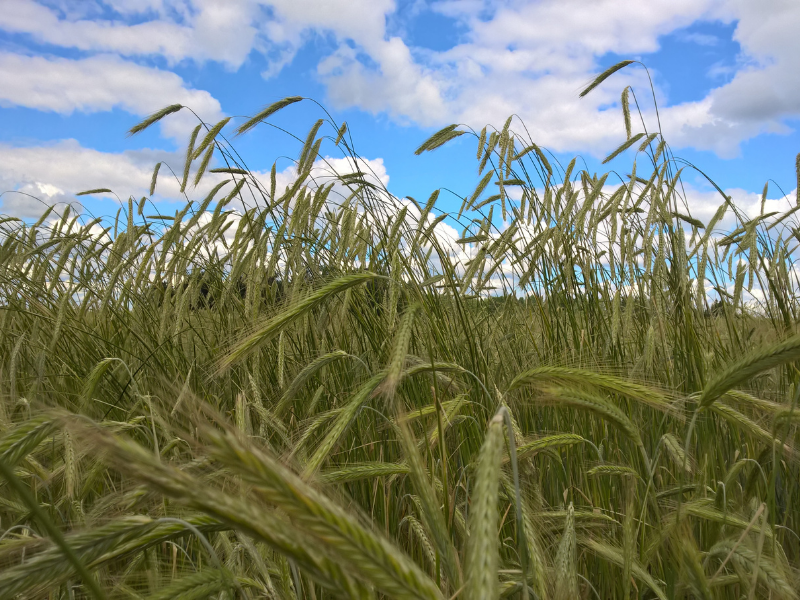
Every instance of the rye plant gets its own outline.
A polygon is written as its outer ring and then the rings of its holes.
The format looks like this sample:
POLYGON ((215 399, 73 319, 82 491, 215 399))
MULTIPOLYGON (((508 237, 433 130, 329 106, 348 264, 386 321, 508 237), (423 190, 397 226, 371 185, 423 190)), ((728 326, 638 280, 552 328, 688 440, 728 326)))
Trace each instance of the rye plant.
MULTIPOLYGON (((748 217, 719 187, 719 209, 708 224, 691 215, 680 177, 699 169, 674 156, 659 130, 636 131, 630 114, 639 104, 628 87, 621 96, 625 137, 608 159, 633 151, 629 174, 595 174, 561 163, 511 118, 499 129, 450 125, 423 143, 416 153, 437 150, 455 138, 475 140, 479 183, 447 213, 436 189, 426 201, 394 198, 367 170, 346 127, 324 113, 301 143, 294 182, 279 190, 275 165, 267 175, 250 170, 234 149, 233 135, 256 135, 274 113, 306 99, 282 99, 230 132, 230 122, 197 124, 182 165, 155 165, 150 196, 164 177, 173 177, 188 198, 175 215, 161 215, 149 197, 128 200, 113 218, 89 219, 68 209, 49 209, 35 223, 4 216, 0 225, 0 598, 376 598, 677 599, 797 598, 800 585, 800 465, 797 447, 800 412, 796 209, 748 217), (338 151, 352 163, 350 173, 336 172, 327 157, 338 151), (194 202, 188 197, 201 183, 211 192, 194 202)), ((130 129, 132 135, 185 108, 173 104, 130 129)), ((601 73, 587 93, 630 60, 601 73)))

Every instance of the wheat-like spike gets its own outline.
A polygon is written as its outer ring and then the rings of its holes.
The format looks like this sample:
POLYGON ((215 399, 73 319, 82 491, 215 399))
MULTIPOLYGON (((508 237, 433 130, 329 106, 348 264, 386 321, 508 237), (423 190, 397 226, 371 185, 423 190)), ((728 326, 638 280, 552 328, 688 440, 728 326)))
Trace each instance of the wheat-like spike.
POLYGON ((756 568, 758 569, 758 580, 769 589, 776 598, 788 600, 797 600, 798 592, 786 579, 771 558, 763 554, 757 557, 756 552, 746 545, 736 545, 735 540, 724 540, 714 545, 708 552, 707 559, 718 557, 725 558, 730 554, 730 560, 740 565, 751 572, 756 568))
POLYGON ((426 533, 422 524, 412 515, 408 515, 401 521, 400 526, 405 522, 407 522, 419 541, 424 551, 424 553, 430 565, 435 568, 436 566, 436 555, 433 547, 426 533))
POLYGON ((208 434, 214 446, 213 456, 258 486, 262 495, 285 511, 299 527, 329 544, 328 551, 335 553, 351 564, 352 569, 387 594, 392 596, 440 599, 441 594, 430 579, 404 554, 387 540, 361 525, 346 511, 307 484, 299 477, 268 456, 244 444, 237 438, 208 429, 208 434))
POLYGON ((630 140, 631 136, 631 116, 630 111, 629 100, 630 86, 626 86, 623 90, 621 96, 621 103, 623 114, 624 122, 626 133, 626 139, 630 140))
MULTIPOLYGON (((666 148, 666 140, 662 139, 659 143, 653 156, 653 160, 656 164, 666 148)), ((700 223, 700 227, 702 227, 702 222, 695 220, 690 221, 694 224, 696 223, 700 223)))
MULTIPOLYGON (((65 539, 64 535, 44 511, 38 500, 28 488, 15 473, 13 467, 0 460, 0 474, 5 480, 9 488, 13 489, 16 494, 22 501, 27 511, 19 511, 29 513, 47 533, 51 539, 57 546, 70 565, 83 581, 89 596, 90 595, 97 600, 105 600, 105 595, 93 575, 78 555, 65 539)), ((12 590, 8 590, 6 586, 0 586, 0 592, 6 598, 14 598, 17 594, 12 590)), ((22 578, 29 578, 28 569, 23 569, 22 578)), ((12 508, 17 509, 16 505, 12 508)))
POLYGON ((277 380, 279 389, 284 389, 285 353, 285 331, 281 331, 278 337, 277 368, 277 380))
POLYGON ((56 422, 49 415, 40 415, 22 422, 10 431, 6 432, 0 440, 0 460, 12 468, 33 451, 45 440, 49 438, 56 426, 56 422))
POLYGON ((520 445, 516 450, 518 459, 520 459, 531 454, 544 450, 557 447, 569 446, 584 443, 586 439, 576 434, 561 433, 543 437, 520 445))
MULTIPOLYGON (((237 182, 235 186, 229 194, 222 201, 218 202, 215 212, 217 215, 220 210, 232 201, 240 192, 242 188, 246 183, 246 179, 242 178, 237 182)), ((219 235, 221 236, 224 232, 220 230, 219 235)))
POLYGON ((215 449, 214 456, 259 486, 262 495, 292 517, 288 523, 286 517, 264 509, 252 500, 205 485, 185 472, 159 462, 148 451, 128 441, 94 432, 94 440, 103 447, 115 465, 145 482, 151 487, 187 505, 230 524, 239 530, 259 538, 293 560, 322 585, 338 590, 348 598, 354 591, 350 574, 356 574, 374 580, 375 585, 390 595, 407 595, 418 598, 442 598, 431 581, 412 563, 388 543, 360 526, 349 515, 306 485, 298 478, 264 455, 252 451, 230 435, 208 432, 215 449))
POLYGON ((461 130, 456 130, 457 124, 452 124, 438 131, 429 138, 415 150, 415 154, 419 155, 426 151, 431 151, 442 146, 449 141, 468 132, 461 130))
MULTIPOLYGON (((638 152, 644 152, 646 149, 654 140, 660 134, 656 132, 647 135, 647 136, 638 148, 638 152)), ((668 200, 671 196, 671 192, 674 188, 674 183, 669 189, 665 196, 668 200)), ((672 180, 677 181, 677 177, 672 180)), ((681 174, 679 170, 677 175, 681 174)))
POLYGON ((230 121, 231 117, 227 117, 222 120, 212 127, 208 132, 194 152, 192 159, 196 160, 208 147, 214 143, 216 137, 226 124, 230 121))
POLYGON ((305 466, 304 478, 308 479, 320 468, 330 455, 331 451, 338 443, 343 435, 351 425, 363 406, 373 395, 377 387, 385 380, 386 372, 380 372, 363 384, 355 394, 345 403, 327 434, 305 466))
POLYGON ((162 163, 158 162, 155 167, 152 174, 150 186, 149 191, 149 195, 152 196, 155 192, 158 174, 162 163))
POLYGON ((481 161, 479 165, 478 172, 479 174, 482 173, 496 146, 499 140, 500 136, 496 131, 492 131, 489 136, 485 152, 481 161))
POLYGON ((199 221, 199 220, 207 210, 215 195, 226 185, 231 182, 231 179, 226 179, 219 183, 209 192, 204 200, 200 204, 196 210, 194 215, 190 218, 185 227, 189 230, 195 226, 199 221))
MULTIPOLYGON (((735 409, 722 402, 716 402, 711 407, 711 411, 721 416, 733 427, 757 439, 770 446, 778 446, 781 442, 773 436, 770 432, 764 429, 746 416, 735 409)), ((783 444, 783 449, 788 456, 796 458, 796 450, 787 444, 783 444)))
POLYGON ((675 466, 680 469, 685 469, 687 473, 691 474, 693 470, 692 464, 687 458, 683 447, 677 438, 671 433, 667 433, 662 436, 662 442, 675 466))
POLYGON ((190 170, 193 159, 195 143, 203 124, 198 124, 193 131, 191 135, 186 154, 183 174, 180 191, 184 194, 188 179, 190 170))
POLYGON ((321 472, 319 476, 321 480, 327 483, 343 483, 367 479, 373 479, 379 477, 383 477, 409 473, 410 470, 407 464, 399 463, 391 463, 371 462, 369 463, 352 463, 340 469, 321 472))
POLYGON ((728 366, 707 383, 699 399, 699 408, 708 409, 719 397, 732 388, 740 385, 760 372, 800 359, 800 336, 795 336, 786 340, 755 351, 728 366))
POLYGON ((394 395, 403 375, 409 345, 413 331, 414 317, 420 306, 415 304, 409 307, 404 314, 395 336, 391 356, 386 372, 386 377, 379 390, 388 398, 393 399, 394 395))
POLYGON ((307 313, 325 300, 354 286, 375 278, 371 272, 346 275, 333 281, 307 296, 295 305, 289 307, 278 315, 270 319, 254 332, 242 340, 219 362, 218 370, 222 372, 256 351, 258 347, 270 340, 288 325, 307 313))
POLYGON ((544 390, 557 404, 561 404, 589 411, 611 422, 623 432, 638 448, 642 457, 646 473, 650 473, 650 462, 638 429, 629 418, 620 409, 603 398, 570 388, 556 387, 551 387, 544 390))
POLYGON ((10 398, 12 402, 12 405, 16 404, 18 391, 17 388, 17 371, 19 359, 23 344, 26 339, 26 335, 24 333, 18 337, 12 349, 8 367, 9 373, 9 378, 10 398))
POLYGON ((697 278, 696 276, 697 286, 696 299, 698 314, 702 312, 705 303, 706 291, 705 287, 706 279, 706 273, 708 262, 708 249, 704 244, 701 254, 697 270, 697 278))
POLYGON ((464 210, 471 210, 474 204, 485 189, 495 174, 494 171, 488 171, 478 184, 478 185, 469 198, 465 200, 457 216, 460 218, 464 210))
POLYGON ((197 170, 192 184, 196 187, 200 182, 206 170, 215 150, 215 146, 213 144, 209 145, 197 170))
MULTIPOLYGON (((582 536, 578 538, 577 543, 591 552, 600 558, 622 568, 625 560, 624 555, 624 550, 620 548, 599 540, 582 536)), ((645 584, 660 600, 667 600, 667 596, 659 584, 639 561, 633 560, 631 564, 631 572, 634 577, 645 584)))
MULTIPOLYGON (((749 525, 749 520, 739 515, 729 512, 724 512, 715 507, 712 500, 708 499, 698 499, 682 505, 681 512, 685 512, 689 515, 712 522, 722 524, 740 529, 747 529, 749 525)), ((774 538, 774 533, 771 527, 767 527, 765 534, 770 541, 774 538)))
POLYGON ((279 417, 282 415, 285 409, 308 380, 325 367, 341 359, 353 356, 342 350, 337 350, 332 352, 322 355, 304 367, 301 371, 292 381, 275 407, 273 412, 279 417))
POLYGON ((748 270, 746 264, 740 261, 737 265, 732 304, 734 311, 740 308, 740 302, 744 285, 744 280, 748 270))
POLYGON ((578 597, 576 542, 575 525, 575 511, 571 502, 567 509, 563 533, 559 543, 554 566, 555 570, 554 579, 555 583, 554 600, 571 600, 578 597))
POLYGON ((683 523, 678 533, 674 535, 671 541, 682 565, 683 579, 694 597, 708 600, 712 599, 708 578, 703 568, 701 553, 697 545, 693 531, 687 524, 683 523))
POLYGON ((294 445, 291 455, 298 455, 304 450, 306 445, 319 428, 342 413, 346 406, 345 407, 335 408, 321 413, 313 417, 307 425, 303 429, 301 436, 294 445))
POLYGON ((287 97, 276 102, 270 105, 240 126, 236 131, 236 136, 241 135, 254 127, 259 123, 280 110, 292 104, 303 100, 303 97, 296 96, 292 97, 287 97))
MULTIPOLYGON (((98 568, 120 558, 134 554, 178 536, 191 534, 184 524, 175 522, 162 523, 145 516, 138 515, 119 518, 108 523, 82 531, 73 532, 67 539, 71 547, 84 563, 93 568, 98 568)), ((0 598, 7 592, 12 595, 28 593, 60 582, 74 576, 74 569, 59 548, 50 546, 31 557, 25 558, 29 551, 36 550, 36 545, 41 545, 42 538, 32 538, 32 542, 27 542, 8 553, 23 559, 21 564, 5 569, 0 576, 0 598)), ((210 533, 228 528, 219 521, 207 516, 191 516, 182 520, 202 533, 210 533)))
MULTIPOLYGON (((298 172, 304 172, 307 167, 311 165, 316 157, 317 152, 312 150, 315 144, 316 135, 324 122, 324 119, 318 119, 314 125, 313 125, 308 134, 297 163, 298 172)), ((318 151, 320 145, 316 145, 316 150, 318 151)))
POLYGON ((503 416, 497 415, 491 421, 478 458, 475 475, 475 483, 469 516, 469 536, 467 544, 465 567, 467 578, 465 596, 468 600, 489 600, 499 598, 499 584, 498 573, 499 557, 498 514, 500 462, 503 445, 503 416))
POLYGON ((131 136, 141 132, 168 115, 178 111, 184 107, 180 104, 173 104, 155 112, 133 127, 128 132, 128 136, 131 136))
POLYGON ((75 488, 81 484, 78 480, 78 466, 76 456, 75 447, 69 430, 65 429, 62 433, 63 437, 65 477, 66 496, 71 500, 75 498, 75 488))
POLYGON ((796 191, 796 206, 800 207, 800 152, 796 157, 796 186, 797 184, 796 191))
MULTIPOLYGON (((411 411, 402 416, 406 423, 429 416, 437 414, 437 403, 432 403, 411 411)), ((450 413, 454 407, 461 405, 464 402, 465 396, 460 396, 453 400, 445 401, 439 403, 445 416, 447 420, 452 416, 450 413)), ((412 373, 417 374, 419 372, 415 367, 412 373)), ((408 369, 407 374, 412 372, 412 369, 408 369)), ((416 366, 421 368, 422 364, 416 366)), ((440 364, 439 366, 445 366, 440 364)))
POLYGON ((629 65, 638 61, 628 60, 624 60, 610 67, 598 76, 580 93, 580 98, 585 96, 609 77, 616 72, 629 65))
POLYGON ((481 131, 479 137, 477 149, 476 159, 480 160, 484 150, 486 139, 487 130, 487 126, 484 126, 481 131))
POLYGON ((266 591, 268 597, 276 595, 276 591, 272 580, 272 576, 268 567, 265 558, 250 538, 240 532, 236 532, 236 537, 239 542, 244 548, 252 561, 255 565, 258 576, 262 579, 264 586, 258 586, 266 591))
POLYGON ((338 146, 344 138, 344 136, 347 131, 348 126, 346 122, 342 122, 342 124, 339 129, 337 135, 337 137, 335 141, 335 145, 338 146))
POLYGON ((250 174, 250 172, 244 169, 233 167, 220 167, 218 168, 209 169, 209 173, 218 173, 236 175, 243 175, 245 176, 250 174))
POLYGON ((573 384, 588 385, 638 401, 660 410, 673 410, 665 394, 644 385, 607 374, 600 373, 586 369, 558 366, 541 366, 522 372, 514 378, 508 388, 509 392, 538 381, 553 381, 568 382, 573 384))
POLYGON ((214 569, 207 568, 193 574, 175 580, 154 594, 148 596, 145 600, 171 600, 175 599, 186 600, 199 600, 207 598, 221 591, 229 586, 227 573, 214 569))
POLYGON ((625 141, 602 161, 602 164, 606 164, 631 147, 645 135, 644 133, 638 133, 625 141))
POLYGON ((105 193, 112 193, 112 190, 108 188, 98 188, 94 189, 91 189, 75 193, 75 196, 80 196, 96 194, 105 193))
POLYGON ((549 176, 552 176, 553 171, 548 159, 544 153, 538 145, 533 143, 526 147, 513 157, 513 161, 518 161, 530 152, 533 151, 549 176))
MULTIPOLYGON (((446 432, 453 424, 454 418, 461 409, 465 406, 467 399, 467 395, 459 395, 455 400, 442 402, 441 406, 443 410, 443 421, 444 423, 443 432, 446 432)), ((432 449, 438 446, 439 438, 439 428, 437 422, 430 430, 427 436, 427 445, 432 449)), ((413 419, 417 413, 417 411, 406 416, 407 419, 413 419)), ((435 405, 431 405, 435 412, 435 405)), ((421 440, 422 444, 425 440, 421 440)))
POLYGON ((418 448, 408 425, 403 418, 398 418, 399 438, 409 470, 409 475, 419 503, 420 514, 425 525, 431 536, 442 561, 443 567, 448 580, 454 591, 460 589, 462 581, 461 566, 441 508, 441 504, 431 483, 418 448))
POLYGON ((631 477, 635 477, 638 475, 636 471, 628 466, 621 465, 602 464, 604 465, 598 465, 588 470, 586 474, 589 476, 608 476, 631 477))

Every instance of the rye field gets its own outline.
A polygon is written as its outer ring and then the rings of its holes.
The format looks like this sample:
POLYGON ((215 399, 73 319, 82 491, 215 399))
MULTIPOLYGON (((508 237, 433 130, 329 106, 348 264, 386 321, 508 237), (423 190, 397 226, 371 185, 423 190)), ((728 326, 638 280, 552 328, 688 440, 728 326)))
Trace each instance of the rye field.
MULTIPOLYGON (((185 165, 154 165, 151 196, 165 177, 178 181, 188 197, 183 210, 163 216, 148 197, 123 201, 116 216, 93 220, 66 210, 46 211, 36 223, 3 216, 0 229, 0 599, 318 599, 340 598, 493 599, 796 599, 800 585, 800 300, 797 268, 798 212, 746 214, 718 186, 719 210, 705 223, 690 212, 680 178, 700 171, 676 157, 658 130, 646 130, 628 88, 622 94, 618 154, 632 157, 627 172, 589 173, 576 160, 564 165, 530 139, 518 118, 478 131, 454 124, 421 143, 419 160, 451 142, 474 163, 480 183, 463 199, 435 189, 429 198, 399 200, 362 169, 349 130, 326 114, 297 140, 296 182, 280 187, 275 173, 254 174, 235 150, 236 135, 267 126, 272 115, 304 99, 288 97, 239 125, 199 123, 187 146, 185 165), (350 158, 351 173, 320 172, 319 165, 332 155, 350 158), (205 197, 192 197, 204 178, 219 180, 205 197)), ((184 108, 174 104, 131 129, 134 134, 184 108)), ((585 93, 612 74, 619 65, 600 75, 585 93)))

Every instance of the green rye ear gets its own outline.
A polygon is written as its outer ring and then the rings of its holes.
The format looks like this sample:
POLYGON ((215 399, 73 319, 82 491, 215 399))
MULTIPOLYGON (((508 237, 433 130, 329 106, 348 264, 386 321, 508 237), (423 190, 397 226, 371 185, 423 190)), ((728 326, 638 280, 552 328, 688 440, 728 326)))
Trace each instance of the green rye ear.
POLYGON ((150 197, 154 194, 156 187, 157 179, 160 168, 162 164, 160 161, 155 167, 151 178, 151 182, 149 192, 150 197))
POLYGON ((291 307, 269 320, 253 333, 235 345, 231 352, 219 361, 219 370, 224 371, 255 351, 260 346, 279 334, 282 329, 302 316, 328 298, 374 278, 374 274, 366 272, 344 276, 329 283, 291 307))
POLYGON ((456 131, 457 124, 452 124, 438 131, 427 140, 415 151, 415 155, 419 155, 426 151, 431 151, 443 145, 453 139, 467 133, 466 131, 456 131))
POLYGON ((644 133, 639 133, 632 137, 622 144, 615 150, 610 154, 603 160, 602 164, 606 164, 615 158, 620 154, 632 146, 640 139, 644 136, 644 133))
POLYGON ((631 117, 630 113, 629 100, 630 86, 626 86, 621 95, 621 104, 623 112, 624 123, 626 131, 626 139, 630 139, 631 135, 631 117))
POLYGON ((173 104, 155 112, 133 127, 129 130, 127 135, 130 137, 143 131, 155 123, 159 121, 168 115, 177 112, 184 107, 180 104, 173 104))
POLYGON ((593 80, 591 84, 588 86, 580 93, 580 97, 584 97, 614 73, 631 64, 639 61, 628 60, 624 60, 609 68, 593 80))
POLYGON ((796 193, 796 205, 800 207, 800 152, 796 157, 796 186, 797 184, 796 193))
POLYGON ((241 135, 254 127, 259 123, 287 106, 300 101, 303 100, 303 97, 296 96, 294 97, 288 97, 278 101, 270 105, 240 126, 236 131, 237 136, 241 135))
POLYGON ((95 188, 97 189, 92 189, 79 192, 74 195, 80 196, 96 194, 103 193, 112 193, 112 190, 107 188, 95 188))
POLYGON ((491 600, 499 598, 498 566, 499 562, 498 508, 499 496, 500 464, 503 447, 503 417, 497 414, 491 421, 479 455, 475 478, 475 485, 469 517, 469 535, 466 554, 465 572, 467 579, 467 600, 491 600))
POLYGON ((339 130, 338 131, 337 137, 335 141, 335 145, 339 146, 339 143, 343 140, 344 136, 347 131, 347 123, 343 122, 339 130))
POLYGON ((699 400, 699 405, 701 409, 709 408, 722 394, 746 381, 762 371, 800 359, 800 336, 795 336, 785 341, 762 348, 729 365, 724 369, 705 386, 699 400))
POLYGON ((558 547, 555 563, 555 600, 570 600, 579 597, 578 590, 576 557, 576 542, 574 508, 571 502, 568 507, 564 528, 558 547))

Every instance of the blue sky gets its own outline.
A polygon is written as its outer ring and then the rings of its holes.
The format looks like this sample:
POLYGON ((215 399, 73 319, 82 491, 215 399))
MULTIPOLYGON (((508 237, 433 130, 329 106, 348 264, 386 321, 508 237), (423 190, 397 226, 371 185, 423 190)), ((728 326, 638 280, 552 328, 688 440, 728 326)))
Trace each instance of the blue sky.
MULTIPOLYGON (((643 61, 653 77, 664 135, 676 154, 700 166, 743 206, 754 205, 767 179, 775 180, 768 197, 786 204, 796 188, 795 157, 800 150, 800 2, 785 0, 737 1, 700 0, 600 1, 543 0, 538 2, 462 0, 453 1, 333 0, 2 0, 0 26, 0 191, 17 190, 0 197, 0 212, 26 218, 38 215, 42 203, 71 202, 76 191, 109 186, 122 198, 146 194, 154 163, 164 161, 180 171, 183 151, 194 121, 182 111, 140 136, 126 138, 125 131, 149 113, 176 102, 190 106, 209 122, 252 114, 273 101, 292 94, 315 98, 339 121, 347 120, 358 150, 395 195, 426 199, 435 188, 446 187, 461 195, 470 194, 477 180, 474 142, 465 136, 444 149, 417 157, 413 150, 436 129, 455 121, 479 129, 488 122, 500 127, 511 112, 520 115, 537 143, 552 150, 565 164, 575 154, 583 157, 591 171, 605 171, 599 161, 625 139, 619 94, 629 84, 642 103, 648 128, 656 122, 645 70, 635 65, 618 73, 585 99, 577 97, 582 87, 603 69, 626 57, 643 61)), ((253 169, 268 170, 276 156, 297 156, 298 143, 262 127, 234 142, 253 169)), ((303 137, 322 111, 305 101, 275 115, 274 122, 303 137)), ((710 217, 719 202, 697 176, 687 172, 691 209, 701 220, 710 217)), ((114 214, 116 201, 101 197, 80 199, 93 214, 114 214)), ((176 187, 163 184, 155 200, 168 210, 180 200, 176 187)), ((629 168, 630 154, 611 164, 621 172, 629 168)), ((442 209, 457 207, 459 202, 444 195, 442 209)), ((286 158, 278 160, 278 171, 291 167, 286 158)))

